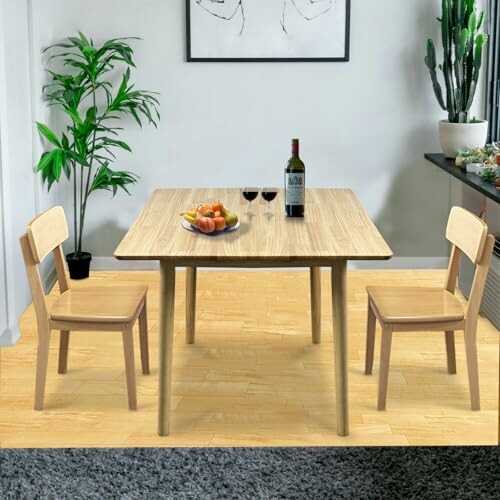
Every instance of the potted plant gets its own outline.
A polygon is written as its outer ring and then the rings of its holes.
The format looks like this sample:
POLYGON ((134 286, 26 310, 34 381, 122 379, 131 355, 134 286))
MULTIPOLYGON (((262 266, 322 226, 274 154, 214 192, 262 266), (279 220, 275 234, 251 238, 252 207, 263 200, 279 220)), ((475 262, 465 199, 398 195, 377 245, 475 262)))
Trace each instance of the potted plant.
POLYGON ((487 35, 481 32, 484 20, 484 12, 477 13, 476 0, 442 0, 442 17, 438 20, 441 25, 441 36, 443 48, 443 63, 437 66, 435 45, 431 38, 427 43, 427 54, 425 58, 425 63, 429 69, 435 95, 441 108, 448 112, 448 120, 442 120, 439 124, 439 132, 442 149, 446 156, 450 158, 456 158, 459 149, 481 147, 486 143, 488 124, 483 120, 469 120, 469 113, 474 99, 479 78, 482 61, 483 49, 487 40, 487 35), (445 85, 446 95, 445 99, 438 77, 437 68, 442 73, 445 85))
POLYGON ((83 236, 85 219, 89 197, 98 190, 109 190, 113 197, 120 188, 129 194, 128 186, 137 182, 138 176, 128 171, 112 170, 111 165, 116 158, 115 151, 120 150, 131 152, 130 146, 119 138, 119 121, 127 116, 132 116, 141 128, 143 119, 156 127, 160 117, 158 111, 159 103, 153 92, 134 89, 134 85, 130 83, 130 69, 135 67, 132 47, 127 43, 131 38, 111 39, 99 46, 80 32, 78 37, 70 37, 44 50, 52 53, 48 61, 58 63, 59 71, 48 70, 51 82, 44 87, 44 93, 49 105, 61 109, 67 120, 63 130, 58 134, 42 123, 36 123, 39 131, 51 148, 43 153, 36 167, 36 171, 40 172, 49 189, 64 176, 72 184, 73 198, 73 251, 66 256, 71 278, 78 279, 88 278, 91 254, 83 250, 83 236), (116 66, 122 67, 121 76, 116 85, 116 72, 112 73, 116 66))

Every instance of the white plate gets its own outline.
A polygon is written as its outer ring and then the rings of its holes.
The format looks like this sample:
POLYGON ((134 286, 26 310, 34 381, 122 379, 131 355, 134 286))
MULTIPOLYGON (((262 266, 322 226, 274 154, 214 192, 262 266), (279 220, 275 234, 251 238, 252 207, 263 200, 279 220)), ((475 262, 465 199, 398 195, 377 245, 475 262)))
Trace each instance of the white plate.
POLYGON ((204 233, 186 221, 184 220, 182 223, 182 227, 187 230, 191 232, 198 233, 208 236, 215 236, 223 234, 237 230, 240 226, 240 222, 238 221, 234 227, 230 228, 226 227, 223 231, 215 231, 211 233, 204 233))

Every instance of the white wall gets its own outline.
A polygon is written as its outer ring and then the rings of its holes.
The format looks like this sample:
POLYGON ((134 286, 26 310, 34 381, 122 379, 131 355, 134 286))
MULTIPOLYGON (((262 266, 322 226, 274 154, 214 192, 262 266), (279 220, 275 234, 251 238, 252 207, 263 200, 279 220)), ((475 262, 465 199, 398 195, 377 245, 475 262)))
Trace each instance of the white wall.
MULTIPOLYGON (((19 336, 18 319, 27 306, 31 301, 31 297, 18 242, 21 235, 26 229, 26 225, 33 216, 54 202, 53 197, 42 193, 39 178, 33 175, 33 128, 30 51, 31 47, 30 26, 30 2, 26 0, 0 0, 0 316, 0 346, 13 344, 19 336)), ((46 278, 51 271, 51 264, 49 260, 42 268, 42 276, 46 278)))
POLYGON ((32 168, 31 99, 29 72, 29 48, 26 2, 15 2, 3 0, 0 3, 0 102, 1 182, 0 186, 2 203, 1 220, 4 242, 3 260, 4 276, 2 282, 2 307, 6 314, 2 322, 0 334, 0 345, 11 344, 18 338, 17 319, 30 301, 30 297, 18 244, 19 237, 35 210, 32 168))
MULTIPOLYGON (((117 167, 137 171, 143 179, 133 190, 132 198, 120 193, 114 201, 106 194, 97 195, 89 208, 86 249, 107 260, 155 187, 281 185, 291 137, 300 136, 309 186, 352 187, 399 257, 408 257, 412 263, 441 262, 448 250, 443 234, 451 197, 450 177, 424 161, 423 152, 438 151, 437 122, 443 115, 435 102, 423 56, 427 36, 438 36, 439 1, 433 0, 360 0, 352 2, 351 63, 252 64, 186 63, 184 0, 86 0, 0 0, 0 219, 4 244, 0 257, 1 309, 0 342, 15 338, 17 319, 30 299, 17 241, 30 217, 60 200, 71 214, 70 191, 58 187, 49 195, 40 188, 40 179, 31 171, 43 149, 33 129, 34 120, 55 123, 40 95, 45 75, 41 48, 80 29, 100 41, 117 36, 137 35, 145 39, 136 45, 138 70, 134 76, 139 87, 160 91, 163 118, 158 131, 151 128, 140 130, 130 122, 124 138, 134 146, 134 155, 121 155, 117 167)), ((43 272, 50 272, 50 262, 43 272)))
MULTIPOLYGON (((133 170, 141 175, 141 183, 133 188, 133 197, 121 193, 112 201, 107 194, 97 195, 90 206, 86 236, 87 248, 97 256, 111 256, 115 247, 153 190, 158 187, 206 186, 281 185, 291 137, 301 137, 303 157, 306 163, 308 186, 352 187, 398 256, 442 258, 448 251, 443 235, 450 202, 450 178, 423 160, 423 153, 440 150, 437 138, 437 120, 444 116, 435 101, 423 59, 427 36, 438 36, 437 16, 441 5, 435 0, 386 0, 379 2, 360 0, 352 2, 351 63, 266 63, 186 63, 184 0, 145 0, 141 1, 89 0, 82 2, 63 0, 33 0, 33 33, 35 116, 38 120, 50 119, 39 92, 45 78, 39 49, 80 29, 98 41, 117 36, 137 35, 145 39, 136 45, 138 71, 134 74, 138 87, 161 91, 162 121, 158 131, 148 127, 141 131, 131 122, 125 137, 134 148, 133 156, 121 155, 118 167, 133 170)), ((71 207, 68 196, 62 196, 67 208, 71 207)))

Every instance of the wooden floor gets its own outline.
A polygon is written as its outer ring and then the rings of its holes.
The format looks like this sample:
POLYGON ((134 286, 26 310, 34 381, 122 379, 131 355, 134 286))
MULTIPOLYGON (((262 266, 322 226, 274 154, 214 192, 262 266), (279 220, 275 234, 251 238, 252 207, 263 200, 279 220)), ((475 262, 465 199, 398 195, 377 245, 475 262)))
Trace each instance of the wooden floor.
POLYGON ((21 320, 22 337, 17 346, 1 350, 0 381, 0 446, 9 447, 254 446, 497 444, 498 408, 498 331, 482 317, 477 331, 482 411, 470 411, 463 337, 457 334, 457 375, 447 375, 444 336, 436 333, 396 333, 393 340, 387 411, 376 411, 376 394, 378 370, 379 328, 373 377, 363 375, 367 284, 401 284, 442 285, 444 271, 353 271, 348 274, 350 434, 346 439, 336 436, 331 308, 329 272, 323 272, 323 344, 313 346, 310 339, 309 276, 307 271, 199 271, 197 344, 184 344, 184 272, 180 272, 177 280, 171 436, 161 438, 156 434, 159 276, 156 272, 98 272, 78 287, 94 282, 142 282, 150 284, 148 305, 152 374, 144 377, 139 370, 138 335, 135 340, 138 387, 138 412, 128 411, 120 333, 75 333, 70 340, 69 366, 67 375, 57 375, 58 332, 53 332, 44 412, 33 411, 36 336, 34 312, 31 306, 21 320))

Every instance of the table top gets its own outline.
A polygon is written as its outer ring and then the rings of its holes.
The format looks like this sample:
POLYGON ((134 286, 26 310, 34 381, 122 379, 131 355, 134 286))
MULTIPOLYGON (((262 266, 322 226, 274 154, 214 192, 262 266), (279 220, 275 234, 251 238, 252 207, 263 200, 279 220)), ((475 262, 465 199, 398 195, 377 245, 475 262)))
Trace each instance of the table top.
POLYGON ((472 173, 468 173, 464 170, 456 166, 454 160, 446 158, 444 154, 425 154, 426 159, 446 172, 487 197, 499 203, 500 203, 500 191, 496 189, 495 185, 484 182, 478 175, 472 173))
POLYGON ((365 212, 352 191, 348 189, 306 189, 305 218, 289 218, 284 215, 283 190, 279 190, 276 199, 268 205, 260 196, 250 204, 255 216, 248 215, 248 204, 242 197, 239 189, 207 189, 159 189, 154 192, 137 219, 117 248, 114 255, 117 259, 138 260, 168 260, 176 265, 258 267, 283 265, 290 266, 327 265, 336 259, 359 260, 376 260, 389 259, 393 253, 365 212), (227 208, 239 216, 241 225, 237 230, 213 236, 190 232, 182 227, 183 217, 179 214, 200 204, 213 202, 221 200, 227 208))

